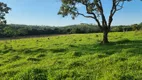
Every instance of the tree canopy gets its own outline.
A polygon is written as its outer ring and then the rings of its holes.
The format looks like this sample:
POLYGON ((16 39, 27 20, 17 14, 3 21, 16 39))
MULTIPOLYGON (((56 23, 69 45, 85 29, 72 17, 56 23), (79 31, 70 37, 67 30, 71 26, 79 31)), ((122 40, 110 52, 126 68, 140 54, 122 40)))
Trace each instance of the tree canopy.
POLYGON ((6 24, 5 15, 10 12, 8 11, 12 9, 11 8, 7 6, 8 5, 2 2, 0 2, 0 24, 6 24))

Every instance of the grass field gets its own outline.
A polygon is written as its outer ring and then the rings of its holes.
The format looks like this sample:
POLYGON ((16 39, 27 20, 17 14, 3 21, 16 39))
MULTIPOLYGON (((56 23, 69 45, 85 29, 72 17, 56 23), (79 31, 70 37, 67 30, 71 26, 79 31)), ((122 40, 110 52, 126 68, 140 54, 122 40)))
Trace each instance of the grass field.
POLYGON ((101 33, 91 34, 77 34, 58 36, 45 37, 35 38, 29 38, 13 40, 1 40, 0 43, 0 80, 55 80, 142 80, 142 31, 137 31, 139 32, 120 32, 122 33, 117 32, 109 33, 109 39, 111 43, 103 45, 99 44, 102 38, 102 34, 101 33))

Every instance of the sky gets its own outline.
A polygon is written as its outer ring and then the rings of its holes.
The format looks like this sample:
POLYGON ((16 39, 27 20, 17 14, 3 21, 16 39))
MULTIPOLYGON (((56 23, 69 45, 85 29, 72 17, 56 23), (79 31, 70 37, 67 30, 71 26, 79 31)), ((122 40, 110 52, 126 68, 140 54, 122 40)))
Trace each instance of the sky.
MULTIPOLYGON (((3 2, 7 4, 8 6, 12 8, 12 9, 9 14, 6 15, 6 19, 9 25, 10 24, 19 24, 36 25, 40 25, 57 26, 61 26, 77 24, 83 23, 87 23, 96 24, 95 20, 91 19, 88 19, 81 16, 79 16, 74 20, 72 20, 70 16, 64 17, 64 19, 61 15, 57 15, 58 12, 61 5, 62 4, 58 1, 60 0, 0 0, 0 2, 3 2)), ((138 0, 133 0, 132 2, 128 2, 124 4, 124 8, 122 10, 117 12, 114 17, 114 21, 113 21, 112 25, 129 25, 142 22, 142 1, 138 0)), ((111 4, 111 0, 102 0, 103 2, 103 6, 105 10, 105 15, 108 16, 110 10, 111 4)), ((78 5, 78 9, 79 8, 81 12, 84 12, 84 6, 80 5, 78 5)))

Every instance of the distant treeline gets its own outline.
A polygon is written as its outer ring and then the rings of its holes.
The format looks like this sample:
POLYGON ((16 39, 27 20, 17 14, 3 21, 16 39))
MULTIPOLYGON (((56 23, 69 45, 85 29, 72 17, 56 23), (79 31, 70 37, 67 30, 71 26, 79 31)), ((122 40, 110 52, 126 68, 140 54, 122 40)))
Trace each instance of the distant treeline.
MULTIPOLYGON (((76 25, 72 25, 61 27, 44 26, 40 26, 24 25, 13 24, 7 25, 0 25, 0 36, 1 38, 8 37, 26 36, 45 35, 60 34, 67 34, 82 33, 96 33, 101 32, 101 31, 97 25, 90 24, 86 24, 82 23, 83 24, 76 25)), ((138 24, 128 25, 112 26, 111 30, 112 32, 116 32, 129 31, 142 30, 142 23, 138 24)))

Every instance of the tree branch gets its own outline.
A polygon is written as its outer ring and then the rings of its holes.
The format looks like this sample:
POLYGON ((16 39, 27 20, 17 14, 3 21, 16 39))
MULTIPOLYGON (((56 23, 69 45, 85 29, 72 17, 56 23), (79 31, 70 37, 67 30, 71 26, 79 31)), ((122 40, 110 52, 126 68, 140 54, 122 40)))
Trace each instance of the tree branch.
POLYGON ((108 24, 109 30, 111 25, 111 24, 113 20, 113 17, 115 13, 123 8, 124 2, 125 1, 122 1, 118 0, 120 1, 112 0, 112 8, 110 12, 109 21, 108 19, 108 24), (120 2, 122 2, 121 6, 120 4, 119 6, 120 2), (120 8, 117 8, 118 7, 120 8))
MULTIPOLYGON (((93 15, 95 20, 100 28, 103 29, 102 25, 101 25, 99 20, 94 12, 90 12, 87 7, 88 7, 88 4, 85 4, 87 13, 90 14, 92 14, 93 15)), ((96 9, 97 9, 97 8, 96 7, 96 9)))
POLYGON ((102 25, 103 27, 107 27, 107 23, 104 13, 102 4, 100 0, 97 1, 99 2, 95 3, 97 8, 100 13, 102 20, 102 25))
POLYGON ((81 13, 77 12, 77 14, 87 18, 93 18, 94 20, 94 17, 92 16, 87 16, 81 13))

